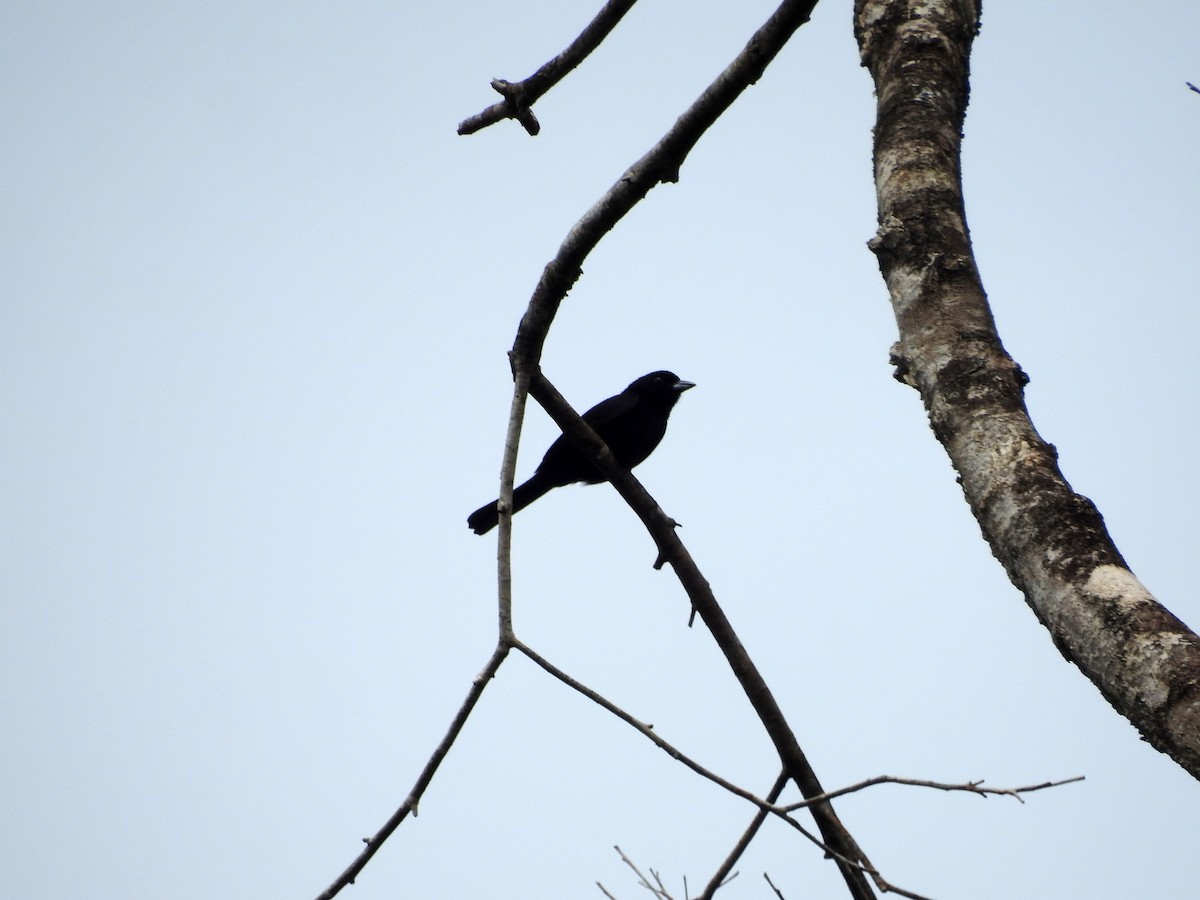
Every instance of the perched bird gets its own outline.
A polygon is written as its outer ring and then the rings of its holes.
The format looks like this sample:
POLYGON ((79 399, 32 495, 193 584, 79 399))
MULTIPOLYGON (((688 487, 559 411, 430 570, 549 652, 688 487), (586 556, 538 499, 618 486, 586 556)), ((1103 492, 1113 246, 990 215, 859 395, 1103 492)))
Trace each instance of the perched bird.
MULTIPOLYGON (((657 371, 637 379, 621 393, 603 401, 584 413, 583 418, 605 442, 621 466, 630 470, 645 460, 663 439, 671 411, 683 392, 695 386, 668 371, 657 371)), ((593 484, 606 480, 601 473, 564 434, 553 442, 532 477, 513 490, 513 514, 539 498, 553 488, 577 482, 593 484)), ((492 501, 470 514, 468 524, 476 534, 485 534, 498 524, 498 501, 492 501)))

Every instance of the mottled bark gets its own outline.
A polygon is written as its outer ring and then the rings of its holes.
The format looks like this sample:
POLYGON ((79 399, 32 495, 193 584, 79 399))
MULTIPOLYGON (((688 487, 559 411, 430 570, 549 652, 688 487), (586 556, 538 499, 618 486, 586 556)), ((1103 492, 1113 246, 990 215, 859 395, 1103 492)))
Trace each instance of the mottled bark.
POLYGON ((1001 345, 974 260, 964 210, 960 172, 960 140, 968 94, 968 55, 978 27, 979 3, 968 0, 858 0, 855 5, 855 29, 863 61, 874 77, 878 101, 874 162, 880 225, 871 243, 888 287, 900 334, 892 353, 898 378, 920 391, 934 432, 952 459, 967 500, 993 552, 1060 649, 1138 729, 1146 740, 1200 778, 1200 640, 1137 580, 1114 545, 1094 504, 1072 490, 1058 467, 1056 449, 1037 434, 1026 410, 1023 391, 1027 378, 1001 345))

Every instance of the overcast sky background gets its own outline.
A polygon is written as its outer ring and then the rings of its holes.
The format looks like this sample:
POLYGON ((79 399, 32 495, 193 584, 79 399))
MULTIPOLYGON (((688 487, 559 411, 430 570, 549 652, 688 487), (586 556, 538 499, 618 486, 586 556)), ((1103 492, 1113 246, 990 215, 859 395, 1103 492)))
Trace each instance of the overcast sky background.
MULTIPOLYGON (((0 419, 0 696, 6 722, 0 752, 0 895, 15 898, 306 898, 320 893, 402 801, 495 641, 494 538, 471 535, 464 517, 495 493, 511 387, 505 355, 534 283, 572 224, 734 56, 774 3, 642 2, 593 58, 536 106, 544 131, 533 140, 512 122, 458 138, 455 124, 493 101, 489 78, 523 78, 570 42, 600 3, 12 3, 0 6, 0 419)), ((840 801, 841 817, 890 881, 934 898, 1195 898, 1200 785, 1138 737, 1054 646, 983 543, 914 391, 893 381, 887 359, 896 329, 872 254, 871 79, 859 66, 848 3, 824 2, 767 73, 698 145, 676 185, 659 187, 592 255, 549 336, 544 371, 582 409, 659 367, 698 383, 676 408, 665 444, 637 473, 682 532, 828 788, 880 774, 1014 786, 1085 774, 1088 780, 1016 802, 885 786, 840 801)), ((1095 500, 1134 572, 1185 622, 1200 625, 1195 579, 1200 315, 1200 94, 1200 4, 988 2, 975 54, 964 163, 968 212, 979 263, 1005 345, 1031 377, 1028 406, 1075 488, 1095 500)), ((646 896, 611 847, 695 896, 753 812, 516 656, 503 667, 422 802, 345 895, 354 898, 565 897, 646 896)), ((523 639, 713 770, 763 793, 777 774, 771 745, 670 572, 653 572, 654 546, 614 492, 604 486, 558 490, 516 519, 516 627, 523 639)), ((727 898, 770 898, 764 870, 787 898, 846 896, 834 866, 784 827, 769 825, 743 860, 727 898)), ((528 475, 556 431, 532 404, 518 473, 528 475)))

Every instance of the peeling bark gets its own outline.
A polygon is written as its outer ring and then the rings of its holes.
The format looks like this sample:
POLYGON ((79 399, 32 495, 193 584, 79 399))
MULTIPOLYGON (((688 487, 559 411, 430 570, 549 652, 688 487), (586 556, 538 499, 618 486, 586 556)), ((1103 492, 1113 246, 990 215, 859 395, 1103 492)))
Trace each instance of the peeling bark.
POLYGON ((969 52, 978 27, 980 4, 969 0, 856 0, 855 29, 863 61, 875 80, 878 103, 874 161, 880 227, 869 245, 878 258, 898 323, 899 340, 891 352, 897 378, 920 391, 933 431, 951 458, 968 502, 992 550, 1067 660, 1078 666, 1117 711, 1129 719, 1148 742, 1200 778, 1200 640, 1136 579, 1115 547, 1093 502, 1073 491, 1058 467, 1056 450, 1032 426, 1022 392, 1028 379, 1001 344, 973 257, 961 190, 960 142, 968 95, 969 52))

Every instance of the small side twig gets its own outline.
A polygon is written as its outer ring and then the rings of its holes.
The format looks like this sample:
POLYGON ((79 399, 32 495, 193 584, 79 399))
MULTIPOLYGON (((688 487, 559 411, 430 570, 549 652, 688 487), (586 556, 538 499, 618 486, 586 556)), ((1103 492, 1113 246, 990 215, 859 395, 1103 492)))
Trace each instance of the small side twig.
POLYGON ((541 128, 531 109, 532 105, 585 59, 609 34, 636 0, 609 0, 573 42, 563 51, 522 82, 513 83, 502 79, 494 79, 490 84, 504 99, 461 122, 456 130, 459 135, 472 134, 506 118, 516 118, 530 136, 536 136, 541 128))
POLYGON ((628 867, 638 876, 639 884, 649 890, 660 900, 673 900, 666 890, 658 873, 653 870, 650 871, 655 883, 651 883, 632 860, 627 856, 619 846, 614 846, 614 848, 628 867))
MULTIPOLYGON (((670 756, 698 774, 737 796, 754 804, 765 814, 774 815, 839 864, 869 876, 883 889, 914 900, 926 900, 921 895, 909 892, 890 884, 884 879, 859 849, 857 859, 848 857, 809 831, 772 801, 761 799, 703 767, 659 736, 650 725, 640 722, 627 712, 555 666, 519 639, 513 636, 512 646, 546 671, 634 728, 670 756)), ((790 781, 791 774, 780 777, 790 781)))
POLYGON ((786 811, 790 813, 813 804, 865 789, 876 785, 889 783, 948 791, 966 792, 975 794, 985 798, 990 795, 1009 796, 1024 804, 1021 794, 1060 786, 1085 780, 1085 776, 1077 776, 1057 781, 1049 781, 1034 785, 1012 788, 999 788, 985 787, 982 780, 962 783, 948 783, 886 775, 882 775, 866 779, 855 784, 843 787, 812 798, 782 807, 786 811))
POLYGON ((549 674, 595 703, 633 728, 673 759, 681 763, 697 774, 731 793, 756 805, 761 809, 771 807, 777 797, 764 800, 718 775, 692 759, 656 733, 651 725, 641 722, 626 711, 551 663, 518 638, 513 638, 513 648, 522 653, 549 674))

